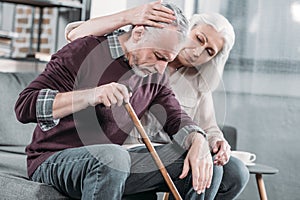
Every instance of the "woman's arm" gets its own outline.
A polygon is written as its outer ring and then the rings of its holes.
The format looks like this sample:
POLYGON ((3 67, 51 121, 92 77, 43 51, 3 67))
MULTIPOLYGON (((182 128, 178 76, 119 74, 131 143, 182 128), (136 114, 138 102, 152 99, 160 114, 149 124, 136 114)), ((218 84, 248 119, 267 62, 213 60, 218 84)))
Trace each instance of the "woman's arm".
POLYGON ((161 0, 157 1, 153 2, 126 10, 110 15, 98 17, 89 20, 78 24, 77 23, 78 27, 74 26, 69 31, 71 32, 66 31, 66 37, 68 41, 72 41, 78 38, 88 35, 93 35, 100 36, 104 35, 124 26, 129 25, 146 25, 158 27, 162 28, 164 26, 157 22, 163 22, 168 23, 172 22, 175 18, 173 11, 165 7, 161 4, 161 0))
POLYGON ((227 163, 229 159, 230 155, 230 146, 224 137, 222 132, 219 128, 216 121, 214 106, 213 101, 212 94, 211 92, 201 93, 201 100, 197 108, 196 114, 194 118, 194 121, 198 123, 198 124, 206 133, 206 134, 210 148, 211 148, 212 152, 216 154, 215 158, 214 163, 218 165, 223 165, 227 163))
POLYGON ((213 101, 212 94, 211 92, 207 92, 205 93, 201 93, 197 108, 196 107, 196 112, 195 116, 193 120, 206 132, 207 136, 207 138, 210 144, 214 141, 211 140, 217 139, 222 140, 224 139, 223 134, 219 128, 216 121, 215 112, 213 101))

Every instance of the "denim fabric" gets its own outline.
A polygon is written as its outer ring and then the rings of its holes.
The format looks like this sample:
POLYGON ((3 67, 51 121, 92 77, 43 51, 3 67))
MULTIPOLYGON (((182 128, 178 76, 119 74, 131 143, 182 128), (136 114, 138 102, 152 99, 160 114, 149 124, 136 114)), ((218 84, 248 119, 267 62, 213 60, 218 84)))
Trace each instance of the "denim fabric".
MULTIPOLYGON (((168 186, 166 185, 162 175, 155 165, 155 163, 145 147, 137 147, 129 150, 132 162, 131 173, 126 182, 125 191, 126 195, 135 193, 136 192, 143 192, 151 190, 158 192, 169 192, 168 186)), ((160 158, 163 162, 167 170, 175 185, 183 199, 188 200, 204 200, 204 194, 197 194, 194 190, 192 186, 192 178, 190 173, 186 178, 182 179, 178 178, 182 172, 183 164, 184 160, 186 156, 186 152, 177 145, 175 144, 167 144, 155 148, 160 158)), ((210 199, 214 198, 219 188, 222 177, 222 167, 214 166, 214 177, 210 188, 208 194, 210 194, 210 199)), ((170 198, 173 199, 172 194, 170 198)))
POLYGON ((32 177, 32 180, 52 185, 60 192, 75 199, 89 200, 98 199, 121 199, 125 186, 125 181, 129 175, 130 165, 130 158, 128 152, 120 146, 116 145, 93 145, 85 147, 67 149, 53 155, 44 162, 34 173, 32 177))
POLYGON ((230 157, 230 158, 229 162, 225 165, 223 167, 223 176, 219 190, 215 199, 218 200, 233 200, 237 198, 239 196, 246 186, 248 182, 250 176, 249 171, 242 161, 234 157, 230 157))
MULTIPOLYGON (((144 146, 127 150, 117 145, 93 145, 91 146, 69 149, 59 152, 53 155, 42 164, 35 172, 32 177, 33 181, 41 182, 52 185, 60 192, 73 198, 86 200, 95 199, 104 199, 121 200, 124 193, 123 199, 133 199, 129 197, 137 194, 148 193, 153 197, 157 195, 151 195, 151 191, 156 192, 170 192, 166 184, 152 157, 144 146)), ((242 170, 246 167, 238 160, 231 158, 229 163, 222 167, 214 166, 214 175, 211 186, 205 193, 199 195, 193 190, 191 174, 182 180, 178 178, 182 171, 183 164, 186 153, 182 148, 175 144, 166 144, 155 148, 158 153, 181 196, 186 200, 195 200, 214 199, 218 191, 216 199, 233 199, 241 192, 248 180, 250 172, 242 170)))
MULTIPOLYGON (((222 166, 218 166, 214 165, 213 170, 213 177, 212 182, 210 188, 206 189, 205 194, 201 196, 200 200, 234 200, 239 196, 246 186, 248 182, 250 176, 249 171, 242 161, 231 156, 229 161, 226 165, 222 166)), ((196 196, 196 194, 192 192, 187 194, 186 199, 197 199, 192 195, 196 196)), ((169 199, 173 199, 171 194, 169 199)))

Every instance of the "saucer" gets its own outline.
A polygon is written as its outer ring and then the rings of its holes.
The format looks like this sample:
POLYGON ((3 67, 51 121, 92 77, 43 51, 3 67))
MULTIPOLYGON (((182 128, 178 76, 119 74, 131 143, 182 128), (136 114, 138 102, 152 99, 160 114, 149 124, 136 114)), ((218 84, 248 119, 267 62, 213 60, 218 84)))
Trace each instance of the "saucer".
POLYGON ((251 162, 247 163, 244 164, 247 166, 252 166, 256 164, 252 162, 251 162))

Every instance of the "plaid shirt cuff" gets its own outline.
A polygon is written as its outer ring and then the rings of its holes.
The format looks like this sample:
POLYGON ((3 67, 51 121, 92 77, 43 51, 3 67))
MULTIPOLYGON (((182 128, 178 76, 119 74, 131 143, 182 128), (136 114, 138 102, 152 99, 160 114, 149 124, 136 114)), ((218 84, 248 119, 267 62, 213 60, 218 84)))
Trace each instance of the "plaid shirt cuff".
POLYGON ((36 111, 36 115, 38 123, 38 124, 43 131, 47 131, 51 129, 56 126, 59 122, 59 119, 53 119, 52 110, 53 112, 53 102, 58 91, 56 90, 46 89, 42 89, 39 93, 38 98, 37 96, 36 111))
POLYGON ((192 132, 196 132, 203 135, 206 139, 206 135, 205 133, 200 127, 193 125, 187 125, 189 126, 185 126, 182 128, 174 135, 173 136, 174 141, 178 144, 184 149, 188 150, 190 146, 190 144, 188 144, 187 139, 190 133, 191 134, 192 132))

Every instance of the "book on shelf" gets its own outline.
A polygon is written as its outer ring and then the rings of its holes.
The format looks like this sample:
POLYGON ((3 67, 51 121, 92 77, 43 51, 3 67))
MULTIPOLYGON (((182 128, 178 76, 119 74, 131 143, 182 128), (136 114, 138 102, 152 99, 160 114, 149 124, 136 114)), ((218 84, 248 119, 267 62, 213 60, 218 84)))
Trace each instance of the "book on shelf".
POLYGON ((34 55, 37 60, 38 58, 38 60, 46 62, 50 61, 51 57, 51 54, 39 52, 35 52, 35 55, 34 55))
POLYGON ((3 37, 0 36, 0 56, 9 56, 11 52, 12 48, 11 46, 12 40, 11 38, 3 37))
POLYGON ((1 37, 0 35, 0 45, 10 45, 12 43, 12 39, 11 38, 1 37))
POLYGON ((0 46, 0 56, 10 56, 11 50, 12 49, 0 46))
POLYGON ((15 32, 3 30, 0 30, 0 37, 3 38, 10 38, 10 39, 14 38, 18 38, 19 36, 19 34, 15 32))

